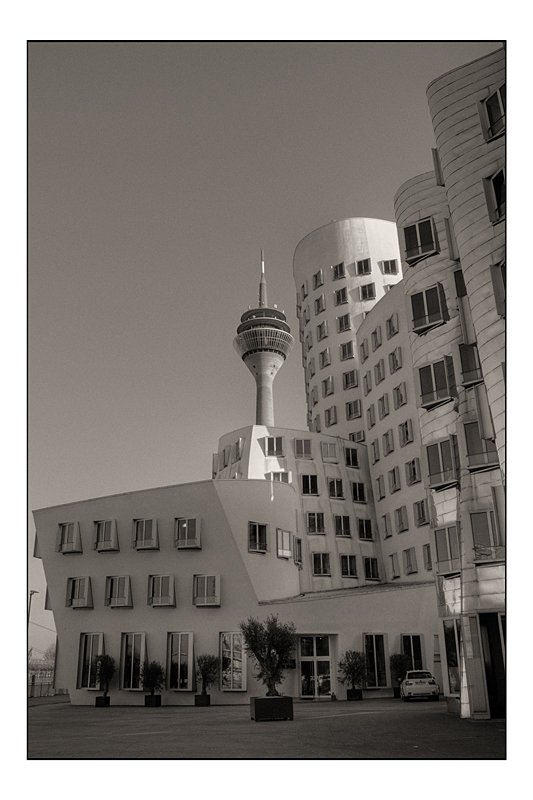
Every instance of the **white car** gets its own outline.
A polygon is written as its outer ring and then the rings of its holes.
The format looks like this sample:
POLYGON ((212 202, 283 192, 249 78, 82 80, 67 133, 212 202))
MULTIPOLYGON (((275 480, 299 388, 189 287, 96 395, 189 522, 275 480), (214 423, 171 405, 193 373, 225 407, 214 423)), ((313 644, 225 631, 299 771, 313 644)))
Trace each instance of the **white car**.
POLYGON ((423 670, 413 670, 407 672, 405 677, 400 686, 400 695, 402 700, 406 702, 411 699, 418 697, 424 697, 438 701, 439 699, 439 686, 430 672, 423 670))

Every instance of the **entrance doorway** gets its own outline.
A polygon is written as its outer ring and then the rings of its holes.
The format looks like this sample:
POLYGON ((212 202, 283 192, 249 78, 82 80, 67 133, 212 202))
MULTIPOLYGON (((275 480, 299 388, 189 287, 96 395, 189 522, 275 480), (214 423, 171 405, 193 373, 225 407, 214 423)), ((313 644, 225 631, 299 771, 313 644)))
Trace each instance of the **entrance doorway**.
POLYGON ((320 635, 312 636, 300 636, 299 646, 300 650, 301 680, 301 697, 309 699, 331 697, 331 669, 329 636, 320 635))
POLYGON ((506 706, 504 652, 505 617, 496 613, 480 613, 479 618, 486 682, 491 718, 505 718, 506 706))

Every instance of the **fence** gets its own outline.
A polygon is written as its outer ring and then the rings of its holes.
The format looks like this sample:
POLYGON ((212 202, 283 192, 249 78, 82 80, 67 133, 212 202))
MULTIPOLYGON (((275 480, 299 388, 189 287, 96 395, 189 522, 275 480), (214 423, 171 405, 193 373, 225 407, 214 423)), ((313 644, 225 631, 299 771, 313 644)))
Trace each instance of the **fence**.
POLYGON ((58 695, 65 695, 69 693, 66 689, 62 689, 54 688, 52 680, 39 681, 35 680, 35 676, 31 676, 31 680, 28 681, 28 698, 50 697, 58 695))

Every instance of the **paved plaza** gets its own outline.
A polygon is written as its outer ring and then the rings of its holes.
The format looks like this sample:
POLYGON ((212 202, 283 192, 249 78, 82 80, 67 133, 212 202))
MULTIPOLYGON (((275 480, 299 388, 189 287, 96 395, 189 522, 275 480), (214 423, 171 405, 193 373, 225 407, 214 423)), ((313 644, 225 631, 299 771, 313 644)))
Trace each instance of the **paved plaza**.
POLYGON ((35 759, 321 759, 505 759, 505 720, 476 721, 464 720, 447 712, 446 703, 420 702, 405 704, 397 700, 365 700, 361 702, 294 703, 294 721, 256 722, 250 720, 249 708, 245 706, 214 706, 209 708, 177 707, 154 708, 115 706, 106 709, 84 706, 71 706, 66 697, 28 701, 28 759, 35 759))

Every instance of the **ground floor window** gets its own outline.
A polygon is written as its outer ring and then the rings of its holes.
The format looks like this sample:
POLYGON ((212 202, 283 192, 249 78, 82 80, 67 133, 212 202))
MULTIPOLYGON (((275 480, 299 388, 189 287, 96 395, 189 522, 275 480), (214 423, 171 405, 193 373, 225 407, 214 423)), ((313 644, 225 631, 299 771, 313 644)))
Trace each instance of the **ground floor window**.
POLYGON ((97 678, 97 656, 103 653, 103 633, 82 633, 80 639, 80 645, 77 688, 99 689, 97 678))
POLYGON ((450 694, 460 694, 460 671, 459 667, 460 649, 460 619, 443 620, 446 660, 450 694))
POLYGON ((237 632, 223 632, 221 635, 221 689, 224 691, 242 691, 246 689, 246 658, 244 653, 243 640, 242 634, 237 632))
POLYGON ((407 655, 410 660, 409 670, 423 670, 422 641, 421 635, 407 634, 402 634, 402 649, 404 654, 407 655))
POLYGON ((145 635, 143 631, 142 633, 124 633, 122 636, 122 677, 121 688, 131 690, 142 690, 141 672, 145 657, 145 635))
POLYGON ((367 688, 374 688, 385 687, 387 684, 384 634, 364 634, 367 674, 366 682, 367 688))
POLYGON ((169 634, 168 649, 168 662, 169 688, 174 690, 189 691, 193 690, 193 678, 194 674, 193 663, 193 632, 176 632, 169 634))
POLYGON ((331 695, 331 669, 329 636, 324 635, 300 636, 301 693, 302 698, 317 698, 331 695))

